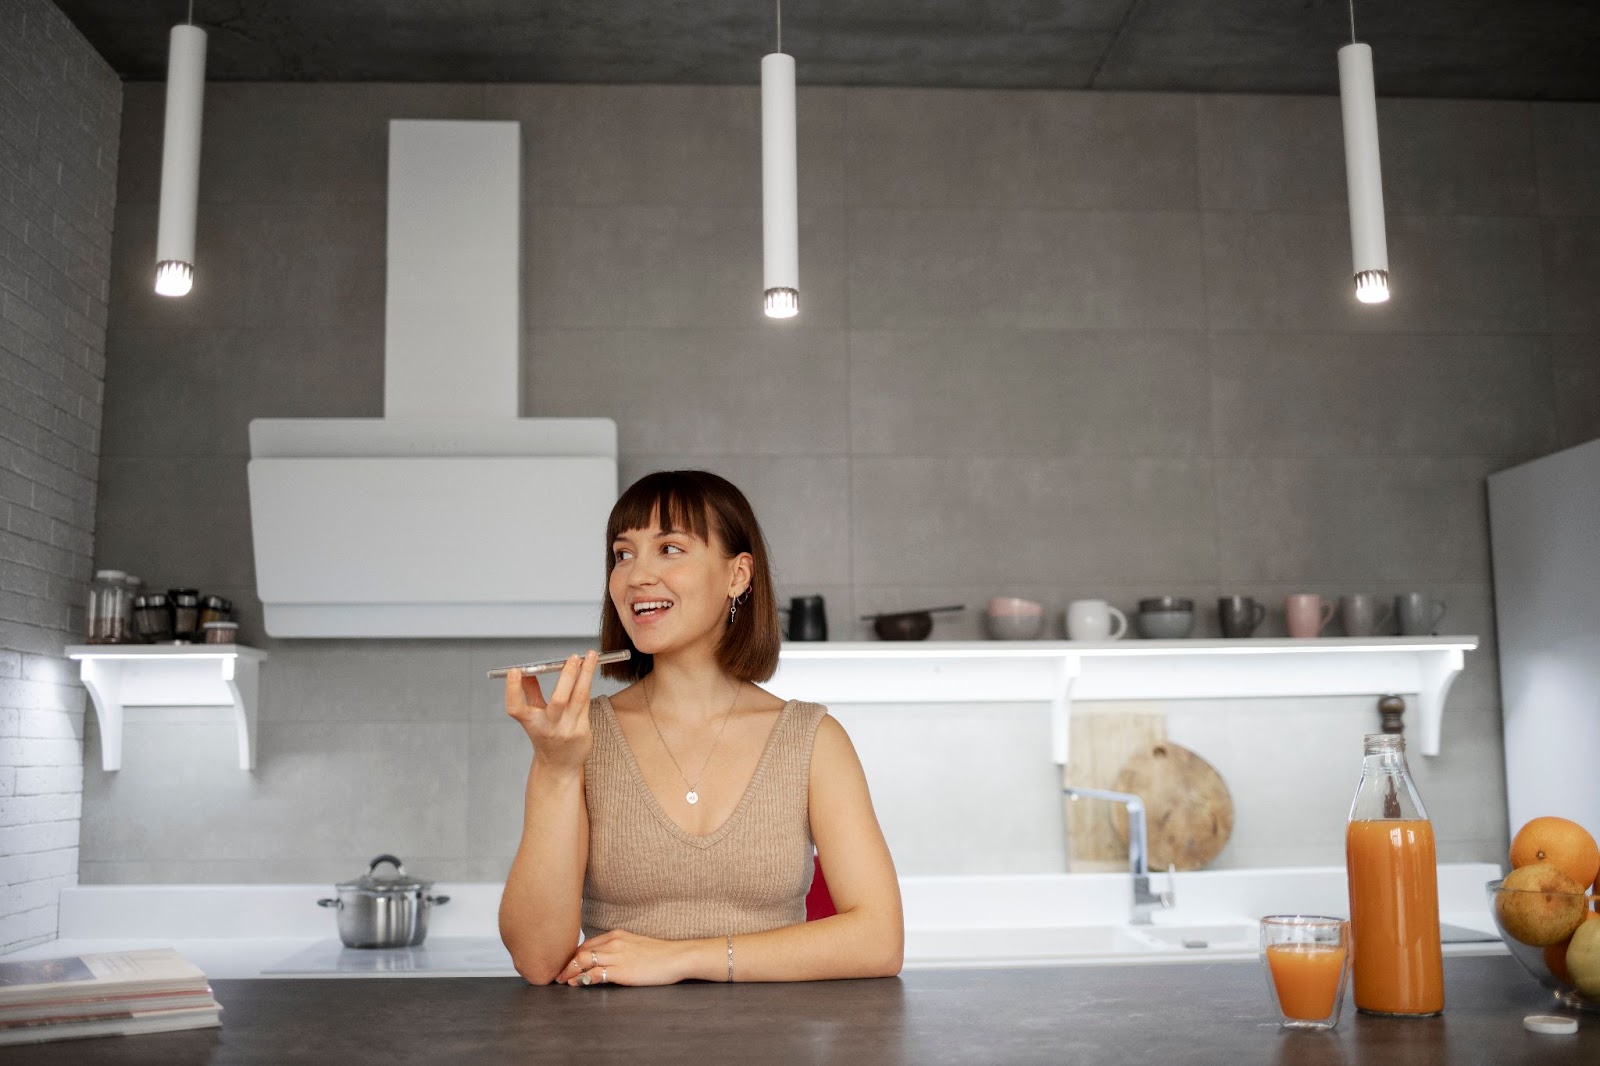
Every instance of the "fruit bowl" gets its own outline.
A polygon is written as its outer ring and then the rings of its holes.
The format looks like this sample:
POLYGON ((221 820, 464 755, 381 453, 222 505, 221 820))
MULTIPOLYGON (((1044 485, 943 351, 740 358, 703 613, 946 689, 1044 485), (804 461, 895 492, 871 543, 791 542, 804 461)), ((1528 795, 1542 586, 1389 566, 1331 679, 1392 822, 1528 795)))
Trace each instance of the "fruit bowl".
POLYGON ((1574 983, 1566 970, 1564 959, 1566 944, 1564 940, 1548 947, 1524 943, 1507 930, 1503 915, 1522 906, 1530 904, 1587 907, 1590 900, 1582 894, 1534 891, 1503 888, 1501 879, 1487 882, 1486 891, 1489 905, 1498 933, 1511 954, 1539 983, 1553 992, 1556 999, 1564 1006, 1576 1010, 1600 1012, 1600 998, 1583 994, 1574 983), (1559 973, 1551 967, 1554 956, 1563 956, 1556 963, 1561 966, 1559 973))

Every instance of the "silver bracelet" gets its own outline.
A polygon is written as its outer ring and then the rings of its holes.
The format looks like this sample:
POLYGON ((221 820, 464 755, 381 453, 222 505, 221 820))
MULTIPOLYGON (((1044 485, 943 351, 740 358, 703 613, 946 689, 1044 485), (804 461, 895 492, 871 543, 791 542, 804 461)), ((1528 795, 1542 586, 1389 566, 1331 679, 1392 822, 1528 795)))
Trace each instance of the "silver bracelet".
POLYGON ((732 937, 730 933, 727 936, 727 982, 731 984, 734 980, 734 958, 732 937))

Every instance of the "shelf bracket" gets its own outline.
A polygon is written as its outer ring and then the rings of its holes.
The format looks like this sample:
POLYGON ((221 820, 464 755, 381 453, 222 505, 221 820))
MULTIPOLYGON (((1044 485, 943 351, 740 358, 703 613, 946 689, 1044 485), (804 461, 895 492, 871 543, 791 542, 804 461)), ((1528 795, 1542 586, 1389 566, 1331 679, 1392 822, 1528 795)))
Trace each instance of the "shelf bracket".
POLYGON ((198 706, 228 708, 237 733, 239 767, 251 771, 255 765, 260 664, 266 657, 261 651, 240 645, 186 646, 120 646, 88 645, 67 647, 66 656, 79 662, 81 679, 93 703, 100 732, 103 770, 120 770, 127 707, 183 707, 198 706))
POLYGON ((90 696, 95 710, 101 741, 102 769, 106 771, 120 771, 121 761, 124 708, 121 700, 122 676, 121 661, 117 660, 85 658, 80 663, 80 678, 90 696))

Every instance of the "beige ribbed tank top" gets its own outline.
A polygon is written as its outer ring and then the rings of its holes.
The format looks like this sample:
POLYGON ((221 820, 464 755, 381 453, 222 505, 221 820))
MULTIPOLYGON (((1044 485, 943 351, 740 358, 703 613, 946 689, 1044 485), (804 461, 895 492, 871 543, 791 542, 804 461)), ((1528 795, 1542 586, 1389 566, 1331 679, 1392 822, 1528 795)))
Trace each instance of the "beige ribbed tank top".
POLYGON ((618 928, 658 939, 680 940, 754 933, 803 922, 814 866, 808 807, 810 761, 816 730, 827 708, 792 700, 783 707, 743 798, 728 819, 708 836, 691 835, 673 822, 647 786, 606 696, 591 700, 592 751, 586 764, 585 792, 589 821, 589 848, 582 903, 582 921, 585 937, 618 928))

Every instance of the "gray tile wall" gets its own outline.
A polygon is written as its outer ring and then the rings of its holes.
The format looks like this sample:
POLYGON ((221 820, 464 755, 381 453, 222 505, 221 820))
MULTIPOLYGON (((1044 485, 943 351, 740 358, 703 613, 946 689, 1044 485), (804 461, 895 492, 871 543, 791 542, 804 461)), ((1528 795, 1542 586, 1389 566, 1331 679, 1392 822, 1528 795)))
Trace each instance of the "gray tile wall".
POLYGON ((122 90, 120 81, 63 15, 47 0, 0 0, 0 373, 0 952, 48 939, 56 933, 58 890, 77 881, 85 696, 62 649, 81 638, 93 546, 108 295, 122 90))
MULTIPOLYGON (((384 154, 389 117, 517 118, 525 140, 524 415, 612 416, 619 422, 622 482, 662 466, 706 465, 747 488, 772 540, 781 594, 826 594, 835 638, 867 637, 858 613, 955 601, 974 609, 940 619, 935 638, 973 638, 987 597, 1021 593, 1046 602, 1053 637, 1069 599, 1245 593, 1279 604, 1286 593, 1427 590, 1450 604, 1444 629, 1483 638, 1450 702, 1441 757, 1418 761, 1446 858, 1498 859, 1506 842, 1483 475, 1600 433, 1600 106, 1384 100, 1382 119, 1396 300, 1373 309, 1352 300, 1337 101, 1313 98, 825 89, 800 93, 802 317, 776 324, 759 316, 759 98, 740 87, 219 85, 208 93, 196 293, 186 302, 160 302, 149 293, 161 104, 159 86, 127 86, 97 560, 229 595, 242 607, 246 640, 267 648, 257 772, 235 769, 229 728, 196 711, 151 712, 128 722, 123 771, 87 775, 82 872, 85 881, 334 879, 387 850, 437 878, 501 878, 516 843, 528 753, 480 669, 541 651, 518 642, 270 642, 254 599, 244 472, 249 418, 381 414, 384 154)), ((1334 861, 1370 706, 1269 700, 1264 706, 1173 709, 1174 727, 1229 773, 1244 810, 1233 863, 1334 861), (1333 827, 1271 815, 1295 780, 1326 782, 1302 795, 1333 827), (1282 761, 1279 741, 1316 735, 1316 774, 1282 761)), ((909 874, 963 869, 984 826, 951 824, 961 809, 883 775, 873 782, 909 874)), ((1049 867, 1038 833, 1018 833, 1014 857, 988 851, 997 869, 1049 867)), ((1029 758, 1033 725, 1017 724, 994 757, 1029 758)), ((855 709, 877 767, 893 737, 855 709)))

